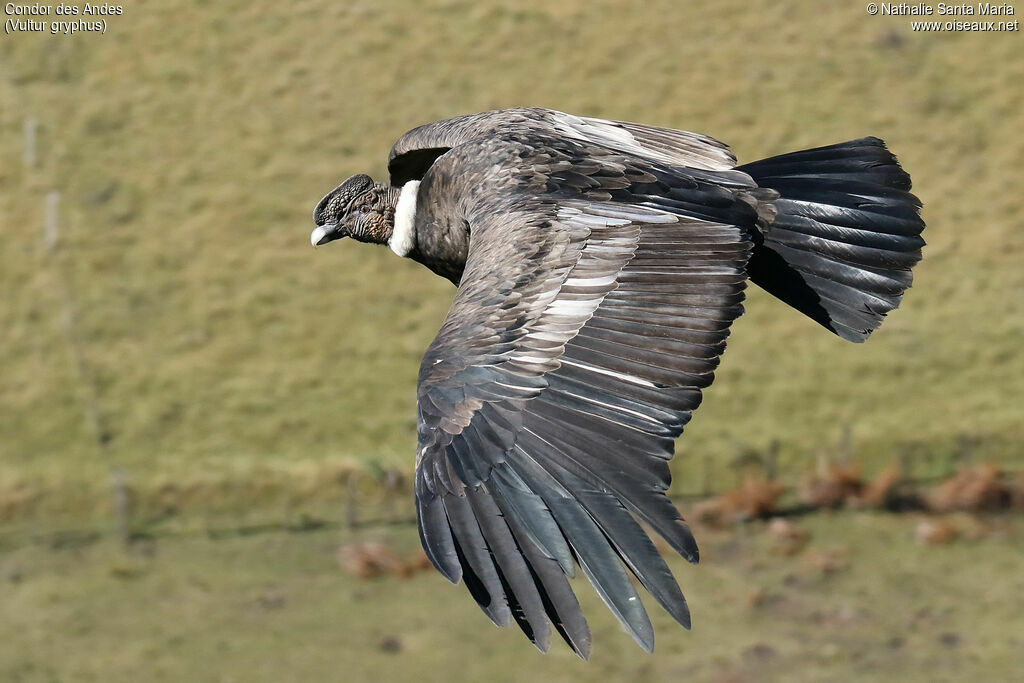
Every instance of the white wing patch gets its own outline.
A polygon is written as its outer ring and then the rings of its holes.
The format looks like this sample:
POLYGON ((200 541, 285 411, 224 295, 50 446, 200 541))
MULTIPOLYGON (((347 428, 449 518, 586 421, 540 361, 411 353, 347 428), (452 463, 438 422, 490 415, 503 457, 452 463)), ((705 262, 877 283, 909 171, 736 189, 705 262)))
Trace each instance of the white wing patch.
MULTIPOLYGON (((601 304, 606 294, 616 288, 618 273, 632 255, 639 237, 639 230, 631 228, 632 221, 624 210, 590 204, 560 206, 557 218, 570 229, 585 227, 589 233, 586 244, 577 262, 556 289, 546 292, 538 298, 537 303, 544 306, 543 312, 530 328, 530 338, 546 342, 544 352, 527 346, 511 354, 509 360, 517 364, 529 366, 550 366, 563 350, 554 351, 553 344, 562 346, 575 335, 601 304)), ((660 218, 667 214, 642 207, 630 207, 629 213, 660 218)), ((675 221, 675 217, 669 214, 667 219, 675 221)))
POLYGON ((726 170, 735 167, 735 159, 724 145, 706 136, 686 131, 648 126, 588 117, 580 117, 560 112, 552 112, 554 125, 559 133, 576 139, 588 141, 657 162, 709 170, 726 170))
POLYGON ((410 253, 415 245, 415 217, 417 201, 417 194, 420 181, 414 180, 406 183, 402 188, 396 208, 394 230, 388 243, 391 250, 399 256, 404 257, 410 253))
POLYGON ((657 385, 646 379, 622 373, 608 369, 580 362, 572 361, 563 356, 559 359, 562 364, 571 366, 583 370, 617 378, 637 385, 656 389, 657 385))

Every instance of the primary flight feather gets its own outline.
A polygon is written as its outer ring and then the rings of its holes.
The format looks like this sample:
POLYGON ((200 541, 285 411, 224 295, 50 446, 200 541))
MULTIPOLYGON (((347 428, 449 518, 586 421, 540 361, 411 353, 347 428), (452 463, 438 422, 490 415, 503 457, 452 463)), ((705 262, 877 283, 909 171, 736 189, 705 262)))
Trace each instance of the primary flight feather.
POLYGON ((552 626, 580 657, 589 657, 591 635, 567 579, 580 569, 628 633, 648 652, 654 645, 653 629, 629 573, 682 625, 690 627, 688 606, 667 565, 640 524, 647 524, 688 560, 696 563, 699 553, 689 528, 667 496, 673 446, 711 382, 733 320, 742 313, 743 289, 748 278, 846 340, 863 341, 899 303, 921 254, 923 224, 908 176, 880 140, 871 137, 739 165, 725 145, 702 134, 577 116, 545 109, 517 108, 460 117, 415 128, 396 141, 389 158, 389 185, 356 174, 323 198, 314 211, 314 246, 345 237, 384 245, 459 285, 453 304, 419 371, 415 493, 421 542, 430 561, 451 582, 462 580, 488 617, 500 626, 514 621, 541 651, 548 650, 552 626))

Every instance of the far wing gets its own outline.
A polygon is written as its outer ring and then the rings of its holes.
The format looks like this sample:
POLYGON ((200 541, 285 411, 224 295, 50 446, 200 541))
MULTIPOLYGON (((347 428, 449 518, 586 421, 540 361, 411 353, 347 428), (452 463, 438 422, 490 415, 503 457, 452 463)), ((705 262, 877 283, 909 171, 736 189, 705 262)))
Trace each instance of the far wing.
POLYGON ((554 118, 567 134, 575 134, 581 138, 656 162, 695 169, 718 171, 732 169, 736 164, 736 158, 724 143, 703 134, 627 122, 575 116, 558 113, 554 118))
MULTIPOLYGON (((728 189, 668 169, 590 147, 546 139, 534 152, 512 141, 507 158, 521 159, 519 166, 497 164, 496 176, 530 176, 530 186, 502 193, 481 190, 467 218, 472 234, 468 260, 454 304, 422 363, 419 381, 419 443, 415 489, 421 539, 431 562, 453 582, 462 578, 481 608, 500 626, 514 620, 539 648, 547 650, 551 623, 581 657, 589 654, 590 634, 568 582, 578 564, 615 616, 644 649, 653 648, 653 630, 626 569, 684 626, 690 625, 688 607, 668 567, 637 520, 647 523, 691 562, 698 551, 687 526, 666 495, 673 445, 712 378, 732 320, 739 315, 755 214, 728 189)), ((472 164, 472 146, 462 145, 432 169, 431 173, 459 172, 472 164)), ((481 185, 492 181, 487 175, 473 179, 481 185)))
POLYGON ((420 179, 436 158, 455 146, 504 134, 560 136, 642 158, 655 163, 700 170, 721 171, 732 169, 736 164, 735 158, 724 143, 702 134, 626 122, 576 116, 553 110, 525 107, 492 111, 457 117, 417 127, 404 134, 393 146, 388 162, 392 185, 399 186, 412 179, 420 179))

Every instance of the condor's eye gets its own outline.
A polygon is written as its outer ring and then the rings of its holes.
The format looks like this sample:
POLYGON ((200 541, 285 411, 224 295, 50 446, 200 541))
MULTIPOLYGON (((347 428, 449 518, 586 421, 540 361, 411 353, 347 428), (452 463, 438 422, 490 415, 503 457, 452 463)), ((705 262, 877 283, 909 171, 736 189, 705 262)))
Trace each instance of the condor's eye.
POLYGON ((363 205, 358 208, 360 213, 364 213, 364 214, 369 212, 371 207, 368 205, 363 205))

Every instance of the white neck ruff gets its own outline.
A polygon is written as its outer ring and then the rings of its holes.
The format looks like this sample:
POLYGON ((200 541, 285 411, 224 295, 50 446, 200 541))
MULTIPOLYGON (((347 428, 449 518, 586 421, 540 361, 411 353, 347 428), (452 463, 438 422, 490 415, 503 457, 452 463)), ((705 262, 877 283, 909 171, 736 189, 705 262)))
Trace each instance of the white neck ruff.
POLYGON ((415 216, 417 205, 417 194, 420 181, 414 180, 406 183, 401 190, 395 213, 395 224, 393 232, 388 244, 392 251, 403 258, 410 253, 415 245, 415 216))

